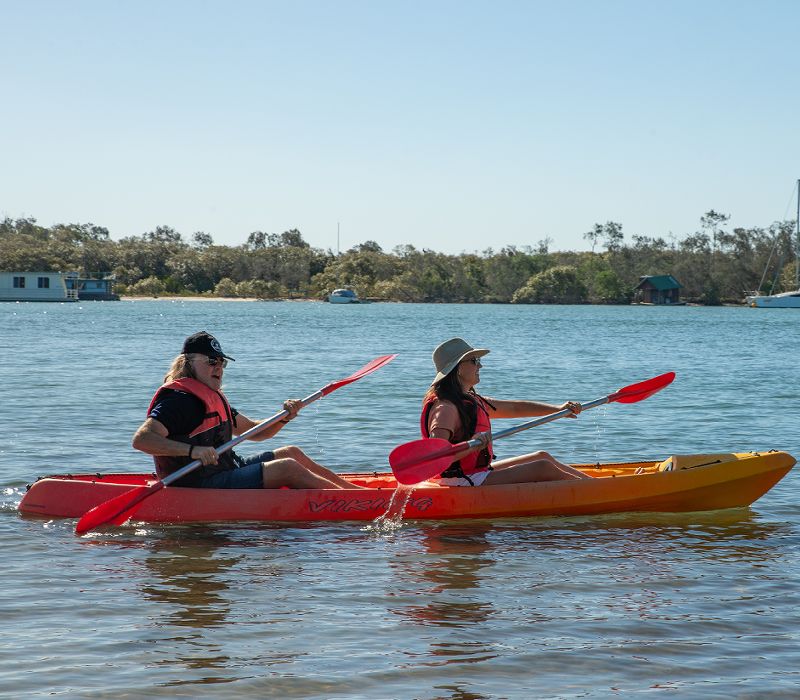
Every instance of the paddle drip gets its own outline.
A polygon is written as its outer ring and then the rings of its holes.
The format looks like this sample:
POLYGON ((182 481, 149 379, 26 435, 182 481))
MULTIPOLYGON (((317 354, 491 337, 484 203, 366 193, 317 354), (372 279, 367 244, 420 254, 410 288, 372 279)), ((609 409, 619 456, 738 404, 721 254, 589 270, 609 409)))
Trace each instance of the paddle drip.
POLYGON ((387 534, 391 534, 402 527, 403 523, 403 517, 409 502, 413 494, 416 489, 416 485, 409 486, 398 484, 390 500, 385 513, 379 516, 368 525, 363 528, 364 531, 371 532, 380 535, 387 534))
POLYGON ((603 444, 605 436, 605 420, 607 416, 608 408, 608 404, 599 407, 602 409, 594 415, 595 435, 594 447, 595 455, 595 463, 600 464, 600 446, 603 444))

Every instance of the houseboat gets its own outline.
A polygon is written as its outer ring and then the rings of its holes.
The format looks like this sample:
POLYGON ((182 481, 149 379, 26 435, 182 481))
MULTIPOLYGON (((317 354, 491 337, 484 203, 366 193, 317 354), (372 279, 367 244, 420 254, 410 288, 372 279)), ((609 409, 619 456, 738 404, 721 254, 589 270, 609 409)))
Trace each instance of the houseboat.
POLYGON ((0 302, 35 301, 59 302, 79 300, 77 284, 79 278, 77 272, 0 272, 0 302))
POLYGON ((104 301, 119 300, 119 295, 113 292, 113 279, 109 277, 105 278, 95 279, 81 278, 77 280, 77 285, 78 299, 82 301, 94 300, 97 301, 104 301))

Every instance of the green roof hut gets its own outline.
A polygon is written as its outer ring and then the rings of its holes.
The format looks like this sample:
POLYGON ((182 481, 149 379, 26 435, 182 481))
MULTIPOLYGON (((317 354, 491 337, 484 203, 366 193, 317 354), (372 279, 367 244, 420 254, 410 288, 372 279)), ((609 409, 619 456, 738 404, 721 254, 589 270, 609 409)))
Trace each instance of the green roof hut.
POLYGON ((683 286, 671 275, 658 275, 654 276, 641 276, 639 284, 635 288, 635 301, 639 303, 661 305, 681 304, 680 297, 680 290, 683 286))

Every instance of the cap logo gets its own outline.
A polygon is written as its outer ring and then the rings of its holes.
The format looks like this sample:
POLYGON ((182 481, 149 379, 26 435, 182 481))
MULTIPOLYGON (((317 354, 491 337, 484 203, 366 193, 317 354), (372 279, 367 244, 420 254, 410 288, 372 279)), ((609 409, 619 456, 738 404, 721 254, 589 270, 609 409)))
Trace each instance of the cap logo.
POLYGON ((222 350, 220 345, 218 341, 214 338, 212 338, 210 342, 211 348, 215 351, 221 354, 222 354, 222 350))

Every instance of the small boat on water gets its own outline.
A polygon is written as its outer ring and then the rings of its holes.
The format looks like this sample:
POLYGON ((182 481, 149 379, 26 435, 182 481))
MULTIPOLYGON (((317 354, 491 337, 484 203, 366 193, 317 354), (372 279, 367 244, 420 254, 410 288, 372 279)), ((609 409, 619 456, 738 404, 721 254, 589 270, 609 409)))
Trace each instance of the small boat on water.
POLYGON ((329 295, 328 300, 331 303, 337 304, 356 303, 361 303, 356 294, 353 290, 344 288, 336 289, 329 295))
MULTIPOLYGON (((291 522, 371 520, 387 513, 389 507, 404 508, 404 519, 436 519, 590 515, 626 512, 679 512, 712 510, 749 506, 779 482, 792 468, 796 460, 785 451, 670 456, 661 461, 574 465, 592 479, 476 487, 448 487, 431 480, 396 492, 398 484, 391 473, 359 473, 343 475, 364 490, 232 490, 166 487, 144 500, 133 520, 154 523, 175 523, 229 521, 262 521, 291 522)), ((18 506, 21 513, 31 516, 77 518, 96 506, 137 487, 153 483, 153 474, 87 474, 47 476, 31 485, 18 506)))
MULTIPOLYGON (((759 291, 753 292, 745 297, 745 302, 748 306, 756 308, 800 308, 800 178, 797 182, 797 207, 795 241, 795 290, 774 294, 763 294, 759 291)), ((770 263, 769 261, 762 277, 762 286, 770 263)), ((773 281, 773 289, 775 284, 773 281)))

